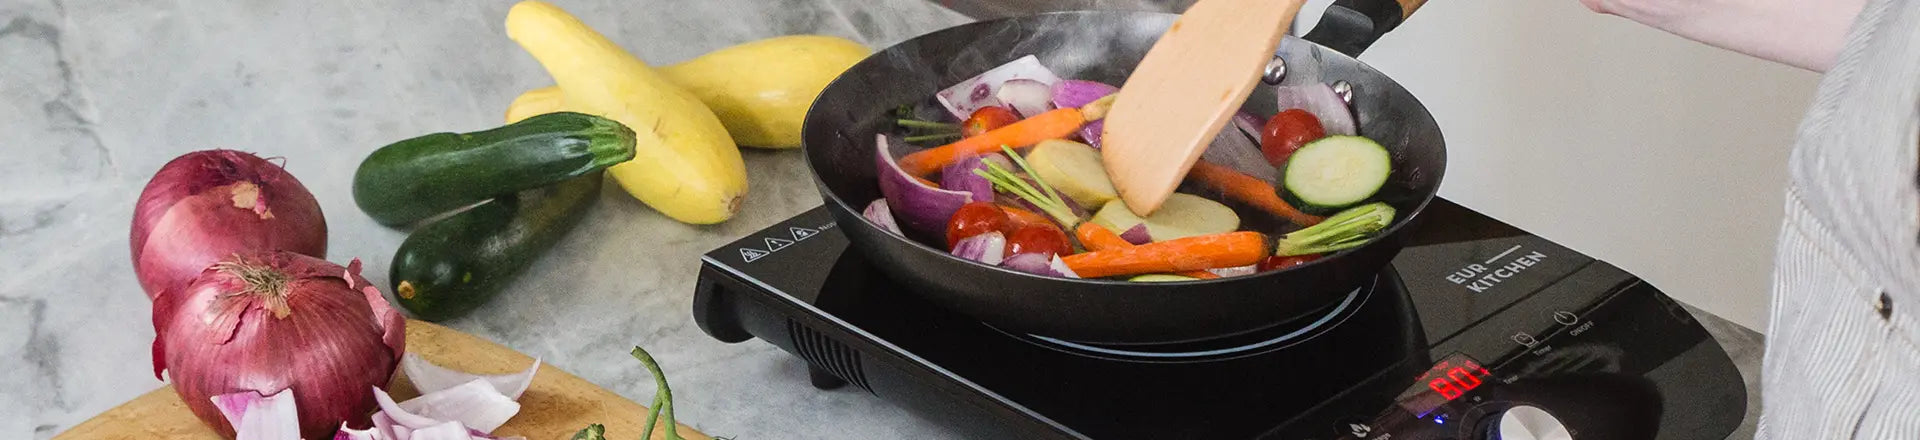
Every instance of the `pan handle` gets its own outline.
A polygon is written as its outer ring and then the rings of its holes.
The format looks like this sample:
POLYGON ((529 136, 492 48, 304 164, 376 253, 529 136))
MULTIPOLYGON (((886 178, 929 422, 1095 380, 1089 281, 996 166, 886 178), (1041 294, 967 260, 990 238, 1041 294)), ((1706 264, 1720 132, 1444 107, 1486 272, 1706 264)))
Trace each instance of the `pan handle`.
POLYGON ((1397 26, 1425 4, 1428 0, 1336 0, 1323 14, 1320 20, 1304 38, 1352 57, 1357 57, 1380 37, 1397 26))

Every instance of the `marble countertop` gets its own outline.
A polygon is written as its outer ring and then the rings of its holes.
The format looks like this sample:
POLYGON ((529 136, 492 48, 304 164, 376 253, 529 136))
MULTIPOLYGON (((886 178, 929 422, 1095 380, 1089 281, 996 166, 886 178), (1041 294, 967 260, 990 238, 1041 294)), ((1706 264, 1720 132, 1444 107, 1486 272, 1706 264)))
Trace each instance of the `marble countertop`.
MULTIPOLYGON (((384 287, 386 268, 404 233, 378 226, 355 209, 347 186, 356 163, 376 146, 428 132, 481 130, 498 124, 506 104, 521 91, 551 83, 538 65, 503 34, 502 18, 511 1, 308 2, 299 0, 130 2, 16 0, 0 3, 0 148, 12 159, 0 167, 0 315, 0 437, 43 439, 162 384, 149 374, 150 308, 132 275, 125 237, 135 196, 162 163, 191 150, 228 147, 281 157, 323 205, 331 230, 329 260, 363 259, 368 277, 384 287)), ((673 382, 678 416, 709 434, 741 438, 955 438, 945 427, 862 393, 814 391, 800 361, 763 342, 721 344, 699 331, 689 313, 699 254, 819 204, 797 151, 748 151, 746 158, 753 188, 739 217, 720 226, 688 226, 657 215, 611 186, 583 226, 571 234, 509 294, 469 317, 446 324, 519 349, 637 401, 652 397, 653 383, 625 348, 642 344, 660 358, 673 382)), ((924 0, 554 0, 647 61, 664 65, 752 39, 799 33, 836 34, 880 47, 969 19, 924 0)), ((1714 329, 1750 374, 1758 371, 1759 335, 1729 324, 1714 329)), ((1725 322, 1700 312, 1708 323, 1725 322)))

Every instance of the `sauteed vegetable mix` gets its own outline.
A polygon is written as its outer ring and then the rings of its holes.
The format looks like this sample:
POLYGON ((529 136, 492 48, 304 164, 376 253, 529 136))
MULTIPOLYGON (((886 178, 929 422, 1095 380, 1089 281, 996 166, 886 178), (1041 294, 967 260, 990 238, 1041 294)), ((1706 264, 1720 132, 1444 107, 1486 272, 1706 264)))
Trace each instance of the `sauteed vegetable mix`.
POLYGON ((1387 149, 1356 131, 1355 115, 1333 84, 1276 86, 1280 112, 1264 119, 1243 112, 1214 140, 1176 193, 1151 215, 1139 216, 1121 201, 1100 159, 1102 121, 1119 88, 1098 82, 1060 78, 1030 54, 938 92, 935 98, 958 123, 913 119, 910 106, 899 111, 892 131, 876 135, 876 164, 882 197, 868 203, 863 216, 887 231, 934 246, 967 260, 1045 276, 1068 278, 1103 278, 1141 282, 1187 281, 1247 275, 1305 264, 1330 253, 1363 245, 1394 221, 1395 209, 1374 199, 1393 170, 1387 149))

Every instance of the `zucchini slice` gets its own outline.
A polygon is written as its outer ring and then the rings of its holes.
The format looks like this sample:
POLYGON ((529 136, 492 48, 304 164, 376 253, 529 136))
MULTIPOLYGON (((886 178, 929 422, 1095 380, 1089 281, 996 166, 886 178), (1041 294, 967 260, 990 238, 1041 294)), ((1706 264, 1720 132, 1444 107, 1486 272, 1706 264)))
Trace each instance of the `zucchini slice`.
POLYGON ((1339 208, 1354 205, 1373 197, 1384 185, 1391 171, 1391 156, 1384 147, 1370 139, 1359 136, 1334 135, 1310 142, 1293 153, 1286 164, 1283 180, 1286 190, 1295 198, 1315 208, 1339 208))

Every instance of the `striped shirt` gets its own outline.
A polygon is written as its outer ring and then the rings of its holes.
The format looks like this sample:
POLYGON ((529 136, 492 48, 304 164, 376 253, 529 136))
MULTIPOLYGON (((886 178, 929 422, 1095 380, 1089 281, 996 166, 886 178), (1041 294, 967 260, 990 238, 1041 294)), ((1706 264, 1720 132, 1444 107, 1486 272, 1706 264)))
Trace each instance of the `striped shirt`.
POLYGON ((1836 64, 1823 78, 1813 105, 1801 124, 1790 162, 1790 180, 1773 281, 1774 293, 1763 374, 1761 418, 1758 439, 1920 439, 1920 303, 1920 173, 1920 38, 1920 0, 1870 0, 1856 20, 1836 64))

